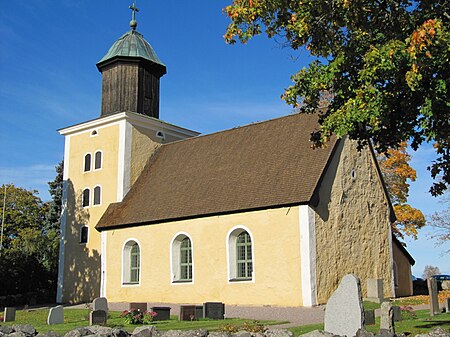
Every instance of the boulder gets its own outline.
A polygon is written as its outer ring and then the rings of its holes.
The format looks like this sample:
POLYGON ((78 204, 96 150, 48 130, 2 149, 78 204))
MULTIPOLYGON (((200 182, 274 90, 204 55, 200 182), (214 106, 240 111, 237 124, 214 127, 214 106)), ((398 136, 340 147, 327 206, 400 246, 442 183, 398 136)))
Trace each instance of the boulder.
POLYGON ((284 329, 269 329, 263 334, 267 337, 294 337, 294 335, 291 331, 284 329))
POLYGON ((27 336, 32 337, 30 336, 35 336, 37 333, 34 327, 28 324, 25 324, 21 325, 13 325, 12 328, 13 328, 15 332, 21 332, 25 334, 27 336))

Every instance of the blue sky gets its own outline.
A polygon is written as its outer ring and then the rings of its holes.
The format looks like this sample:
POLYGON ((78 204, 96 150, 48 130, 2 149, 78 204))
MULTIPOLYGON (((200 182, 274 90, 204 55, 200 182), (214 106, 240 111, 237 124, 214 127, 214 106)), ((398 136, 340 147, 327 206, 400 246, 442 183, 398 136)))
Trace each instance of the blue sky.
MULTIPOLYGON (((45 201, 49 198, 46 183, 54 178, 54 167, 63 157, 63 138, 55 130, 98 117, 100 112, 101 76, 95 65, 119 36, 129 30, 131 0, 32 0, 17 0, 13 2, 0 0, 2 7, 0 14, 0 156, 0 184, 9 183, 29 189, 36 189, 45 201)), ((140 11, 137 15, 138 29, 151 44, 160 58, 167 66, 168 72, 161 80, 161 96, 160 115, 163 120, 204 133, 212 132, 288 114, 292 111, 280 98, 284 88, 290 85, 290 75, 309 63, 307 51, 294 52, 265 37, 254 38, 248 45, 227 46, 222 39, 228 21, 221 11, 231 0, 206 0, 184 1, 176 0, 142 1, 136 2, 140 11)), ((431 181, 426 168, 434 158, 431 146, 427 146, 413 155, 412 165, 418 172, 418 180, 411 185, 410 203, 428 215, 446 206, 428 194, 431 181)), ((420 277, 426 264, 438 266, 443 273, 450 274, 450 254, 442 255, 443 251, 450 249, 450 244, 436 248, 429 236, 432 230, 428 228, 421 231, 417 241, 407 239, 408 249, 416 260, 413 272, 420 277)))

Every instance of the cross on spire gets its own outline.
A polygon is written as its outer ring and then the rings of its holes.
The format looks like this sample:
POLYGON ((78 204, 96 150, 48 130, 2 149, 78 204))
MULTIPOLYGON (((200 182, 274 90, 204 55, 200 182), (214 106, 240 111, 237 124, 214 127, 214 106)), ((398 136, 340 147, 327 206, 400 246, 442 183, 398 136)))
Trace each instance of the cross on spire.
POLYGON ((133 29, 131 30, 135 30, 137 26, 136 16, 136 12, 139 12, 139 9, 135 6, 136 1, 133 1, 133 4, 128 8, 132 10, 132 20, 130 22, 130 27, 133 29))

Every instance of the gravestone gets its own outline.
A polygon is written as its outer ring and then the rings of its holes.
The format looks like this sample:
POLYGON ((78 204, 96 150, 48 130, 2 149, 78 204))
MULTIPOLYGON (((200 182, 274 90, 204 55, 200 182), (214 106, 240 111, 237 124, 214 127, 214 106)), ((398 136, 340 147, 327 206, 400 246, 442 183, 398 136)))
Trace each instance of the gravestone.
POLYGON ((144 303, 141 302, 137 303, 130 303, 130 309, 139 310, 140 312, 144 312, 147 311, 147 304, 146 302, 144 303))
POLYGON ((102 310, 93 310, 95 311, 91 311, 89 317, 90 321, 90 325, 106 325, 107 321, 107 315, 106 311, 102 310))
POLYGON ((374 325, 375 323, 375 311, 373 310, 364 310, 364 325, 374 325))
POLYGON ((100 298, 95 298, 92 303, 92 310, 94 311, 98 310, 102 310, 106 312, 107 314, 108 310, 108 303, 106 298, 104 297, 98 297, 100 298))
POLYGON ((195 313, 195 318, 197 319, 201 318, 205 318, 204 313, 204 307, 202 306, 196 306, 195 313))
POLYGON ((365 300, 378 303, 382 303, 384 300, 383 284, 383 280, 381 279, 367 279, 367 298, 365 298, 365 300))
POLYGON ((357 331, 363 327, 364 317, 361 294, 360 281, 354 274, 347 274, 342 279, 338 287, 326 304, 324 324, 324 330, 335 335, 348 336, 355 336, 357 331))
POLYGON ((216 320, 220 319, 224 319, 225 311, 225 307, 224 303, 218 302, 205 302, 203 306, 203 317, 206 318, 216 319, 216 320))
POLYGON ((450 313, 450 298, 448 298, 445 300, 445 304, 446 312, 449 313, 450 313))
POLYGON ((64 316, 63 307, 62 305, 58 305, 58 306, 51 308, 50 308, 48 316, 47 323, 49 325, 57 324, 61 324, 64 323, 64 316))
POLYGON ((398 322, 402 320, 401 313, 401 308, 398 306, 393 306, 393 316, 394 322, 398 322))
POLYGON ((156 320, 160 321, 165 320, 170 320, 170 314, 171 308, 169 307, 153 307, 152 306, 151 311, 156 313, 157 314, 154 318, 155 322, 156 320))
POLYGON ((430 316, 432 316, 436 315, 440 313, 439 308, 438 295, 437 280, 434 278, 428 278, 427 281, 430 299, 430 316))
POLYGON ((196 310, 196 306, 194 305, 183 305, 181 306, 180 307, 180 311, 179 320, 184 321, 190 321, 194 319, 195 319, 196 310))
POLYGON ((10 322, 15 321, 16 312, 16 308, 14 307, 5 307, 4 312, 3 321, 6 322, 10 322))
POLYGON ((394 322, 394 315, 393 308, 390 302, 383 302, 381 305, 381 309, 380 328, 380 332, 382 335, 384 331, 388 333, 393 334, 395 333, 394 322))

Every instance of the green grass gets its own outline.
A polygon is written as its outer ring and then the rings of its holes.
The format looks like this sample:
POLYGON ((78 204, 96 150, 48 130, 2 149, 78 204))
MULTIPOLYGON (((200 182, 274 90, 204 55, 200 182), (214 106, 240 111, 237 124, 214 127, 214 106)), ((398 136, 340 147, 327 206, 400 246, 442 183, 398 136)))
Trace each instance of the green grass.
POLYGON ((365 310, 372 310, 379 309, 381 306, 381 304, 379 303, 367 301, 363 301, 363 306, 365 310))
MULTIPOLYGON (((395 322, 395 329, 396 333, 403 333, 414 336, 418 334, 424 334, 435 328, 440 327, 450 332, 450 313, 444 313, 430 318, 429 310, 420 310, 415 312, 416 317, 412 319, 405 319, 399 322, 395 322)), ((323 330, 324 326, 323 324, 314 324, 312 325, 308 325, 290 328, 288 329, 294 333, 294 336, 298 336, 314 330, 323 330)), ((378 316, 375 325, 366 326, 367 330, 374 333, 379 333, 380 320, 378 316)))
MULTIPOLYGON (((2 325, 27 324, 31 325, 39 332, 53 331, 62 335, 69 331, 78 327, 89 326, 89 309, 64 309, 64 324, 46 325, 49 309, 40 309, 38 310, 17 310, 15 322, 2 323, 2 325)), ((237 319, 213 320, 209 319, 205 319, 190 321, 178 321, 177 316, 171 316, 170 321, 156 321, 152 324, 160 331, 171 330, 183 330, 206 329, 212 331, 217 330, 226 324, 237 325, 241 326, 244 322, 253 323, 253 320, 237 319)), ((119 327, 131 332, 137 327, 142 325, 136 325, 126 324, 124 318, 120 317, 121 312, 115 312, 113 311, 109 313, 107 324, 111 327, 119 327)), ((266 325, 282 324, 288 322, 273 321, 261 321, 260 323, 266 325)))

